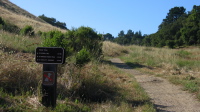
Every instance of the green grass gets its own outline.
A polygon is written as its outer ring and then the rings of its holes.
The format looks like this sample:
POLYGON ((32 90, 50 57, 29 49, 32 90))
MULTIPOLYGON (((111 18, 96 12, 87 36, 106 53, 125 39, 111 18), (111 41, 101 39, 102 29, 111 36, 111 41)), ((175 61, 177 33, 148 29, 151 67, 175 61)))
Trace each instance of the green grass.
POLYGON ((13 53, 14 52, 24 52, 33 53, 35 52, 35 48, 39 46, 41 46, 41 39, 38 37, 26 37, 18 35, 11 34, 7 33, 3 32, 5 33, 1 33, 0 38, 0 48, 7 52, 13 53))
POLYGON ((167 78, 171 82, 178 85, 182 85, 183 89, 183 90, 188 91, 197 95, 197 98, 200 98, 199 96, 200 92, 199 88, 200 84, 200 72, 199 74, 200 68, 200 48, 198 47, 190 47, 182 49, 177 49, 157 48, 150 47, 132 46, 127 46, 127 50, 128 49, 132 50, 127 54, 119 57, 123 60, 123 61, 134 68, 136 68, 139 70, 158 75, 161 77, 167 78))
POLYGON ((200 61, 196 60, 189 60, 177 59, 175 63, 176 63, 177 66, 181 68, 185 68, 190 69, 195 68, 200 66, 199 63, 200 65, 200 61))
POLYGON ((200 80, 197 78, 191 77, 193 76, 188 76, 180 78, 181 77, 176 76, 172 76, 170 77, 169 78, 170 82, 171 82, 177 85, 183 85, 183 90, 188 91, 192 93, 196 93, 199 92, 200 80))
POLYGON ((191 53, 187 51, 183 50, 180 50, 175 53, 175 54, 179 56, 180 57, 185 58, 191 55, 191 53))

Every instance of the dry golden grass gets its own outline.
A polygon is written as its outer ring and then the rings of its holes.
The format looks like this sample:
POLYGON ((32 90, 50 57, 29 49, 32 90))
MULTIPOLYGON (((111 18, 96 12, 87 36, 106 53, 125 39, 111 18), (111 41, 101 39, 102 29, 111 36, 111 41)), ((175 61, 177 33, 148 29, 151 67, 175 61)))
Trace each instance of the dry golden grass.
POLYGON ((121 55, 125 53, 128 53, 129 49, 127 49, 127 47, 122 46, 118 44, 108 41, 104 41, 103 44, 103 48, 102 48, 104 56, 112 56, 112 57, 121 55))
POLYGON ((3 8, 13 12, 19 15, 23 15, 27 17, 31 18, 38 21, 44 22, 42 19, 38 18, 32 14, 31 14, 27 11, 19 7, 8 0, 1 0, 0 3, 1 4, 0 7, 4 7, 3 8))
POLYGON ((138 63, 145 66, 155 68, 151 70, 156 70, 158 71, 157 74, 163 74, 161 73, 168 74, 176 74, 179 72, 181 72, 183 74, 193 73, 193 75, 199 75, 200 77, 199 71, 200 71, 199 67, 200 67, 198 63, 200 63, 200 48, 196 47, 192 47, 181 49, 177 49, 159 48, 150 47, 132 46, 128 46, 127 49, 131 49, 130 53, 128 55, 124 56, 122 56, 122 59, 126 62, 138 63))
POLYGON ((53 26, 44 22, 39 21, 25 16, 24 15, 20 15, 12 12, 2 7, 0 7, 0 17, 1 17, 5 20, 16 25, 21 28, 23 28, 27 25, 31 25, 34 29, 36 32, 41 31, 45 32, 53 30, 58 30, 64 32, 68 31, 66 30, 64 30, 53 26))
POLYGON ((12 92, 17 91, 26 90, 37 89, 38 83, 40 81, 41 75, 41 65, 36 64, 34 58, 33 54, 24 53, 20 53, 12 54, 4 53, 1 49, 0 52, 0 57, 1 55, 0 62, 0 83, 1 87, 5 87, 3 88, 5 89, 12 92))

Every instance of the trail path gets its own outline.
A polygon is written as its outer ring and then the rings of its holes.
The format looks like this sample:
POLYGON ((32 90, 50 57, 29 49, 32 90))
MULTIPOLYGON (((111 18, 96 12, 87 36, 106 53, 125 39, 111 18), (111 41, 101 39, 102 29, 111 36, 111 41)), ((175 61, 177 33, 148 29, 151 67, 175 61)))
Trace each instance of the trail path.
POLYGON ((179 86, 174 85, 170 83, 165 79, 148 74, 145 74, 133 69, 124 63, 118 58, 114 58, 110 60, 114 65, 128 73, 133 74, 136 79, 148 94, 150 97, 156 108, 158 112, 200 112, 200 103, 195 97, 195 96, 185 91, 181 90, 181 87, 179 86))

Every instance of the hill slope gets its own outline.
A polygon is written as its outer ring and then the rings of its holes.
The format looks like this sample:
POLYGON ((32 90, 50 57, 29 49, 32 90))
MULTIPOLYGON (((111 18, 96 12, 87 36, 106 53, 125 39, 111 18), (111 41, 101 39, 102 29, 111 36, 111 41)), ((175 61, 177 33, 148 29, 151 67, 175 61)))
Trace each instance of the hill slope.
POLYGON ((37 17, 25 10, 12 3, 8 0, 1 0, 0 3, 0 17, 1 17, 5 20, 11 23, 16 25, 21 28, 22 28, 27 25, 31 25, 35 30, 36 31, 45 31, 56 30, 54 29, 59 30, 64 32, 67 30, 63 30, 59 28, 53 26, 47 23, 41 19, 37 17))
POLYGON ((45 22, 44 21, 37 17, 25 10, 19 7, 8 0, 1 0, 0 2, 0 6, 14 13, 28 17, 41 22, 45 22))

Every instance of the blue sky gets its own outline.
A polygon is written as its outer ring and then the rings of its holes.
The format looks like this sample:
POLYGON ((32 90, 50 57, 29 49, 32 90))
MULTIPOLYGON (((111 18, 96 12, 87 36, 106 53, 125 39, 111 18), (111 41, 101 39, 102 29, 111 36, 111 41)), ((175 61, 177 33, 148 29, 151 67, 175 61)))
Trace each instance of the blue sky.
POLYGON ((170 9, 176 6, 180 7, 181 6, 185 7, 187 11, 191 11, 194 4, 195 5, 200 5, 200 0, 56 0, 9 0, 13 3, 33 14, 37 16, 44 14, 48 17, 51 17, 55 18, 59 21, 67 23, 67 28, 71 29, 73 27, 77 28, 81 26, 88 26, 94 29, 99 33, 105 33, 103 34, 109 33, 116 37, 121 30, 125 30, 125 34, 130 28, 133 32, 140 31, 144 34, 150 34, 155 33, 158 29, 158 27, 162 21, 166 16, 170 9))

